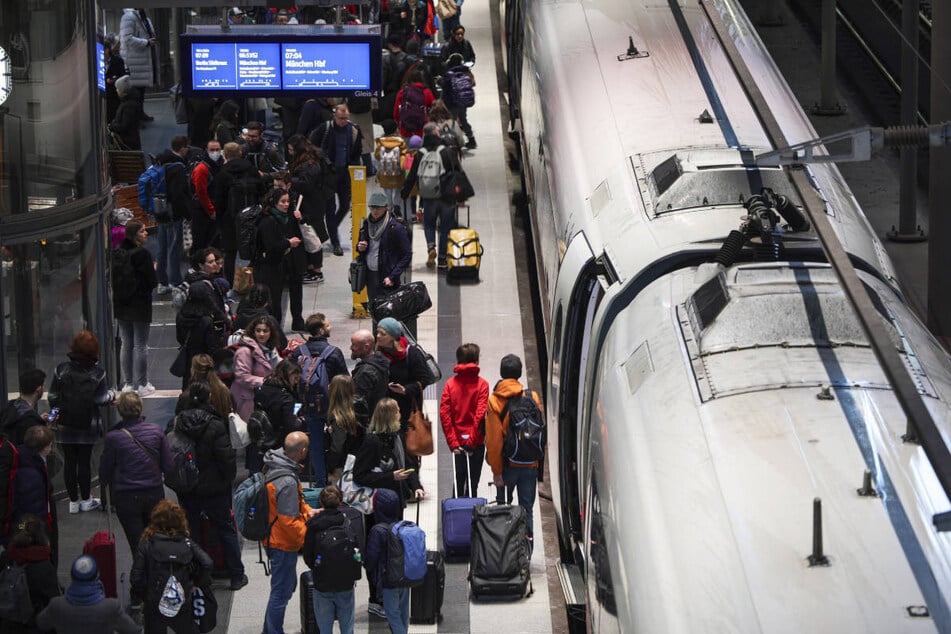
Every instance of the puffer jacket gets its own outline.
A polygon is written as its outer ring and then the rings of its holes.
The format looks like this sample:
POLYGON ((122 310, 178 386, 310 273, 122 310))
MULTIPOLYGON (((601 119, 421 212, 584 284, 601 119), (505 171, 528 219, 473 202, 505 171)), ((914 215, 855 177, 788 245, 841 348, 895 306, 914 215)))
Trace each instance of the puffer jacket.
POLYGON ((256 389, 254 395, 254 409, 261 409, 266 413, 273 429, 275 446, 280 446, 287 434, 303 429, 300 420, 294 412, 295 406, 299 402, 296 395, 286 388, 265 383, 256 389))
POLYGON ((264 458, 264 471, 269 477, 277 473, 283 475, 267 483, 269 506, 269 523, 272 527, 270 534, 265 543, 268 547, 288 552, 299 552, 303 546, 306 534, 306 524, 311 508, 304 500, 299 479, 301 466, 286 455, 283 448, 269 450, 264 458))
POLYGON ((48 396, 51 407, 58 407, 62 401, 62 387, 67 378, 73 378, 77 375, 87 375, 97 382, 94 400, 89 405, 93 410, 92 422, 87 429, 79 429, 67 426, 62 418, 58 421, 57 441, 64 444, 94 444, 103 435, 103 421, 99 407, 113 402, 116 395, 109 387, 105 370, 98 363, 97 359, 90 359, 69 353, 69 360, 58 365, 54 371, 48 396))
POLYGON ((269 357, 252 337, 243 337, 239 343, 234 356, 234 379, 230 389, 236 405, 236 410, 243 420, 247 421, 254 410, 254 390, 262 385, 280 359, 274 352, 269 357))
POLYGON ((379 400, 389 396, 388 382, 390 361, 380 351, 374 351, 371 355, 357 362, 352 374, 355 386, 355 398, 354 408, 359 420, 367 427, 373 412, 379 400))
POLYGON ((231 486, 236 474, 235 452, 232 446, 229 431, 226 423, 209 404, 204 404, 200 408, 188 409, 180 413, 175 420, 175 429, 194 439, 196 447, 196 457, 199 474, 197 484, 193 490, 187 493, 187 497, 208 497, 231 492, 231 486))
MULTIPOLYGON (((138 87, 151 87, 154 83, 154 70, 152 58, 153 51, 148 42, 149 38, 149 30, 136 9, 126 8, 121 18, 119 32, 121 45, 120 49, 125 60, 127 69, 132 78, 132 85, 138 87)), ((151 20, 147 19, 150 27, 152 26, 151 20)), ((155 33, 154 27, 151 33, 155 33)))
POLYGON ((367 537, 366 552, 364 559, 364 564, 370 586, 375 589, 371 596, 382 597, 382 582, 385 576, 385 568, 388 557, 388 534, 392 523, 400 519, 401 507, 398 499, 393 492, 385 489, 377 492, 374 507, 374 525, 370 530, 367 537))
POLYGON ((440 405, 440 420, 450 451, 463 446, 470 447, 479 446, 485 444, 485 437, 478 429, 485 416, 489 395, 489 386, 487 381, 479 375, 479 366, 475 363, 457 364, 454 368, 455 375, 447 380, 442 393, 440 405))
POLYGON ((163 485, 163 473, 171 471, 172 459, 165 435, 160 427, 141 418, 123 420, 106 434, 99 470, 100 482, 111 483, 114 491, 155 488, 163 485), (130 432, 135 439, 129 437, 130 432))

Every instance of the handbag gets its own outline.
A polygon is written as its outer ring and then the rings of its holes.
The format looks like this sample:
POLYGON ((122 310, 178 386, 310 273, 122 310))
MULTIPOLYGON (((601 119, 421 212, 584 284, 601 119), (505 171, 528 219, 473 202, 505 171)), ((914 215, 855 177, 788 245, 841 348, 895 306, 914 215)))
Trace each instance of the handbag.
POLYGON ((470 198, 475 196, 475 192, 470 180, 462 168, 453 172, 453 180, 452 184, 455 197, 457 202, 464 202, 470 198))
POLYGON ((255 283, 253 268, 249 266, 236 268, 235 272, 233 288, 235 292, 240 295, 245 295, 254 287, 255 283))
POLYGON ((391 293, 376 298, 370 311, 375 322, 387 317, 391 317, 399 321, 403 321, 416 316, 432 307, 432 302, 425 284, 421 281, 416 281, 399 287, 391 293))
POLYGON ((357 258, 350 263, 349 274, 349 279, 352 293, 360 293, 367 284, 367 265, 363 258, 357 258))
POLYGON ((305 251, 310 254, 321 252, 322 243, 312 226, 305 222, 300 222, 300 228, 305 251))
POLYGON ((180 346, 177 356, 173 361, 169 369, 169 371, 173 376, 181 378, 185 376, 188 371, 188 363, 187 340, 186 343, 180 346))
POLYGON ((237 412, 232 412, 228 415, 229 431, 233 448, 240 449, 247 447, 250 443, 250 439, 247 424, 237 412))
POLYGON ((406 433, 406 445, 408 453, 414 456, 422 456, 431 455, 434 451, 434 445, 432 433, 432 423, 418 405, 414 405, 414 408, 409 417, 408 426, 406 433))
POLYGON ((355 455, 349 454, 347 457, 344 468, 338 484, 343 494, 343 501, 350 506, 358 509, 365 514, 373 514, 374 508, 376 489, 369 487, 364 487, 355 483, 353 479, 353 469, 355 462, 355 455))
POLYGON ((217 620, 218 602, 210 585, 202 589, 197 585, 193 587, 192 596, 192 603, 194 620, 200 633, 207 633, 213 631, 217 625, 217 620))

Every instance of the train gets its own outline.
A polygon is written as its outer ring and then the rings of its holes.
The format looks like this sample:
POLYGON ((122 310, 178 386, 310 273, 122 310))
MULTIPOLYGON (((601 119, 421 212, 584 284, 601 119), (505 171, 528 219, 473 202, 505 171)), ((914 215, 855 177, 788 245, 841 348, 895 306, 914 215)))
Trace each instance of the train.
POLYGON ((784 167, 759 165, 756 155, 819 137, 736 0, 499 0, 511 134, 516 142, 543 323, 550 480, 562 563, 578 574, 583 615, 589 632, 951 632, 951 535, 940 521, 951 506, 934 464, 919 445, 903 441, 908 418, 805 209, 816 203, 872 303, 872 320, 880 323, 946 446, 951 436, 951 358, 908 306, 885 250, 835 164, 814 162, 784 167))

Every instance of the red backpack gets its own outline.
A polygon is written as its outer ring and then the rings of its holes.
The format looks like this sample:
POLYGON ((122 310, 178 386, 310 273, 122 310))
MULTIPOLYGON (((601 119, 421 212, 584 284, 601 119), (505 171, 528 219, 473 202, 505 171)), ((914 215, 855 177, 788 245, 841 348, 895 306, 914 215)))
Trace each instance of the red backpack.
POLYGON ((399 121, 400 125, 404 130, 413 131, 419 130, 424 126, 427 121, 427 115, 425 103, 425 94, 423 88, 415 84, 407 84, 403 89, 403 93, 399 111, 399 121))

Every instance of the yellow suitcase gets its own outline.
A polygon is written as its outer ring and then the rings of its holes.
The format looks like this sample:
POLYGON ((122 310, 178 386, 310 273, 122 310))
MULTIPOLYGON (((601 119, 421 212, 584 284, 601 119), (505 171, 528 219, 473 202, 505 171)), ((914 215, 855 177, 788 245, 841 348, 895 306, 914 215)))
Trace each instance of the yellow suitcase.
POLYGON ((468 226, 469 222, 469 207, 466 205, 467 215, 467 225, 454 228, 449 232, 447 246, 447 280, 456 280, 465 278, 478 280, 482 257, 484 250, 477 231, 468 226))

